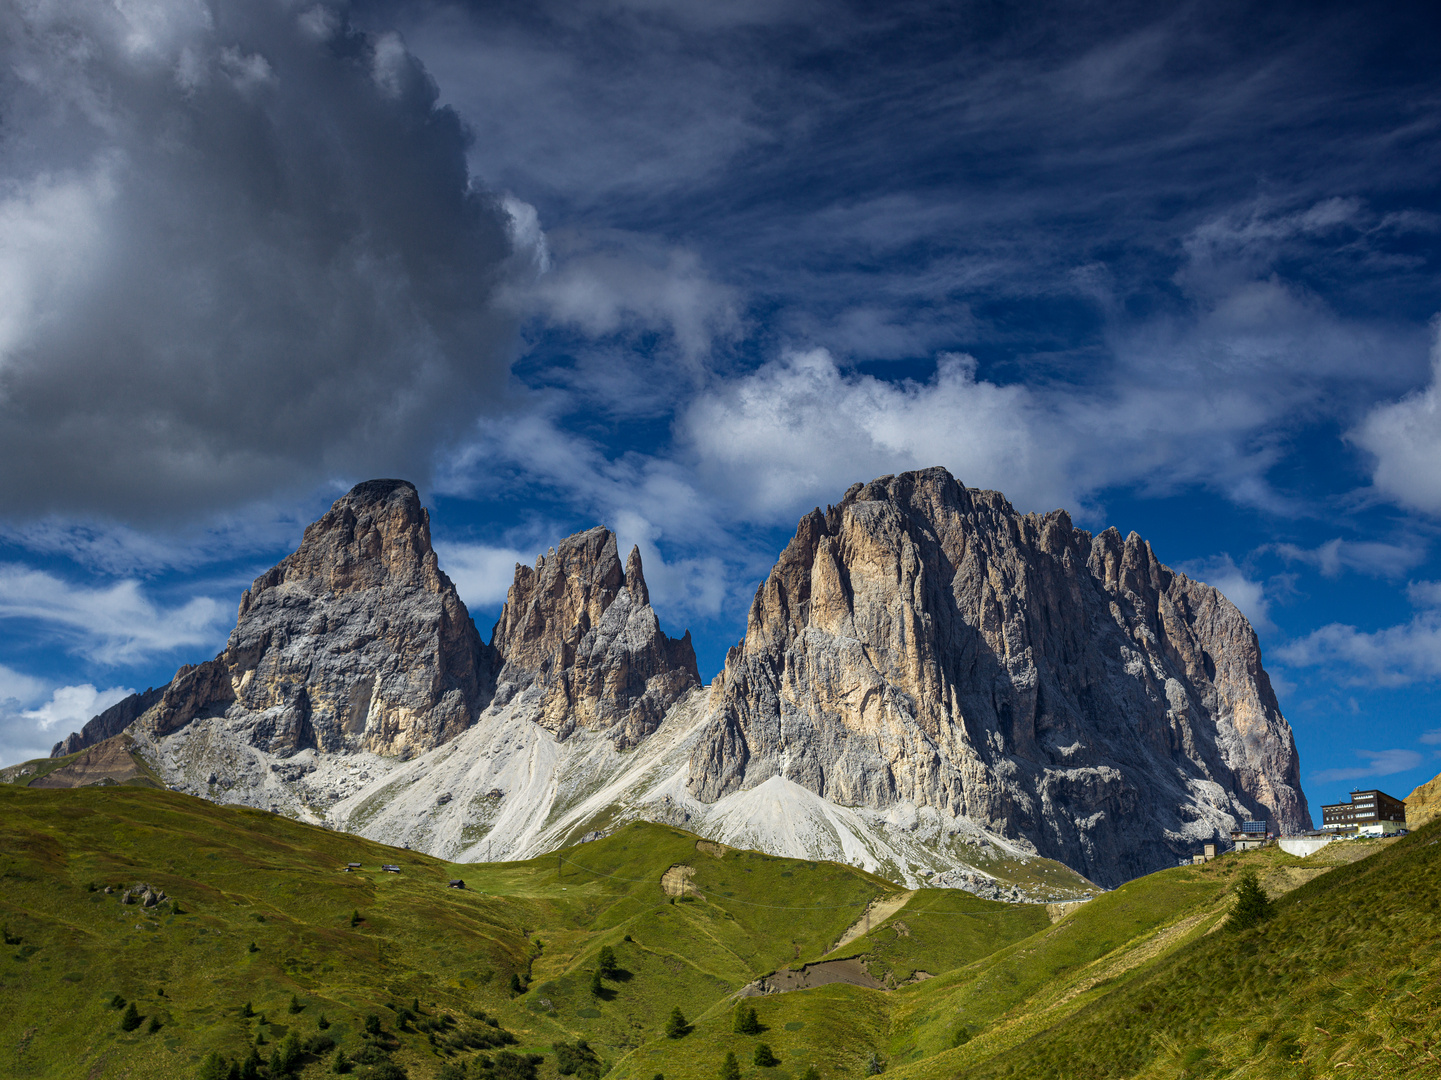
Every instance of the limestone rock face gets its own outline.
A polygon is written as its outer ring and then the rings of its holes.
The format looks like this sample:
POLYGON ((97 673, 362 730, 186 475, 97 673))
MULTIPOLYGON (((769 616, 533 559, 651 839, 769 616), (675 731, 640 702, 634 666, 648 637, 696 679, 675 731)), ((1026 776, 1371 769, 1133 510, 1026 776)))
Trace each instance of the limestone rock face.
POLYGON ((385 756, 407 756, 433 748, 467 729, 489 699, 493 680, 491 659, 451 581, 439 570, 430 539, 428 516, 413 485, 399 480, 375 480, 358 485, 306 530, 299 549, 258 579, 242 596, 236 627, 221 655, 195 667, 183 667, 142 721, 152 735, 163 738, 204 717, 220 718, 252 746, 283 757, 307 747, 326 752, 370 751, 385 756))
POLYGON ((1109 529, 1096 537, 1074 528, 1065 512, 1018 515, 1000 493, 967 489, 940 468, 855 484, 837 507, 807 515, 752 603, 744 642, 732 649, 712 697, 708 729, 690 757, 690 791, 707 803, 779 775, 841 805, 878 808, 908 803, 972 820, 1110 886, 1167 865, 1242 817, 1264 817, 1289 830, 1310 828, 1292 732, 1278 709, 1250 623, 1217 590, 1162 566, 1144 540, 1109 529))
POLYGON ((520 696, 536 722, 563 740, 579 726, 606 733, 621 748, 633 746, 656 729, 671 706, 701 682, 688 630, 679 641, 664 635, 649 601, 639 551, 633 547, 622 569, 614 534, 599 526, 568 538, 530 567, 518 566, 490 644, 503 666, 498 677, 495 702, 499 707, 520 696))

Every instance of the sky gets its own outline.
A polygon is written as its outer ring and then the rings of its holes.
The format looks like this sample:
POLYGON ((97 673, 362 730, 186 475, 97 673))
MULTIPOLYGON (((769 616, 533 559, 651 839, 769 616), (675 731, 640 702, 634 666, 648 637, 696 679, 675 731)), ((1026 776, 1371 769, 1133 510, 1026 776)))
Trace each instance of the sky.
POLYGON ((939 464, 969 486, 1000 489, 1021 512, 1068 508, 1079 527, 1140 532, 1165 563, 1218 587, 1250 617, 1297 745, 1312 810, 1360 786, 1403 795, 1441 771, 1441 15, 1421 4, 821 2, 817 0, 334 3, 305 0, 18 0, 0 7, 0 764, 36 757, 103 707, 223 648, 243 587, 296 546, 305 525, 360 479, 403 476, 421 488, 440 557, 487 639, 514 571, 568 534, 601 523, 640 549, 663 628, 692 631, 707 680, 743 633, 748 602, 805 511, 837 501, 852 482, 939 464))

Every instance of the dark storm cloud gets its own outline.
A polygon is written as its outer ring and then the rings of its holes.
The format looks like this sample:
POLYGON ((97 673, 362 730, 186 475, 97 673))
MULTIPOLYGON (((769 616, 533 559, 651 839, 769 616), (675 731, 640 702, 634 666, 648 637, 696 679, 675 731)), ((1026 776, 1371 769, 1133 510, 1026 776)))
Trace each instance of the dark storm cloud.
POLYGON ((480 409, 506 371, 512 328, 492 299, 516 259, 505 205, 471 184, 465 158, 467 134, 454 112, 437 106, 434 83, 395 33, 359 34, 332 8, 265 0, 244 4, 173 2, 123 6, 78 0, 71 3, 6 5, 1 16, 4 118, 0 140, 0 502, 11 517, 50 511, 146 518, 231 505, 326 478, 376 472, 423 475, 435 445, 480 409))

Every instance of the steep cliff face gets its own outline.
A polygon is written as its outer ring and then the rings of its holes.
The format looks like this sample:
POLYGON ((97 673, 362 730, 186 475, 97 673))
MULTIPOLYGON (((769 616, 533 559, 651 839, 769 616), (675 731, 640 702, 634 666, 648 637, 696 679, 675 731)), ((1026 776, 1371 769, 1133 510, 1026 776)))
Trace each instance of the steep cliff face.
POLYGON ((433 748, 467 729, 491 697, 492 661, 450 580, 439 569, 430 541, 428 517, 412 484, 378 479, 358 485, 306 530, 299 549, 258 579, 242 596, 237 623, 224 651, 213 660, 181 670, 141 721, 153 735, 164 738, 200 718, 220 718, 250 745, 282 757, 310 747, 325 752, 371 751, 381 755, 406 756, 433 748))
POLYGON ((670 707, 700 682, 689 631, 678 641, 663 634, 650 603, 638 549, 633 548, 622 569, 614 535, 600 527, 570 537, 537 561, 534 568, 518 566, 490 645, 504 664, 497 683, 496 705, 520 698, 536 722, 563 740, 579 726, 606 733, 620 747, 634 746, 658 727, 670 707))
POLYGON ((1144 540, 1108 530, 1096 537, 1073 527, 1065 512, 1019 516, 999 493, 966 489, 940 468, 855 485, 836 508, 806 516, 751 606, 745 640, 731 651, 712 700, 710 726, 690 757, 690 791, 707 803, 780 776, 844 806, 927 806, 1017 839, 1107 885, 1159 868, 1240 817, 1265 816, 1287 829, 1310 827, 1292 734, 1278 708, 1249 623, 1218 591, 1161 566, 1144 540))

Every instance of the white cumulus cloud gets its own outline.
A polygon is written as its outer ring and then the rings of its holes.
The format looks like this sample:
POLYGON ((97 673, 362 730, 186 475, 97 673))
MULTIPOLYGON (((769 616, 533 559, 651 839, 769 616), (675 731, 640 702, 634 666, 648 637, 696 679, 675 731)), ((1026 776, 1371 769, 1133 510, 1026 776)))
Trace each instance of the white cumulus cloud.
POLYGON ((1373 482, 1376 489, 1403 505, 1434 515, 1441 515, 1441 321, 1437 321, 1437 342, 1432 349, 1432 378, 1427 386, 1397 401, 1375 407, 1351 434, 1351 439, 1374 456, 1373 482))

